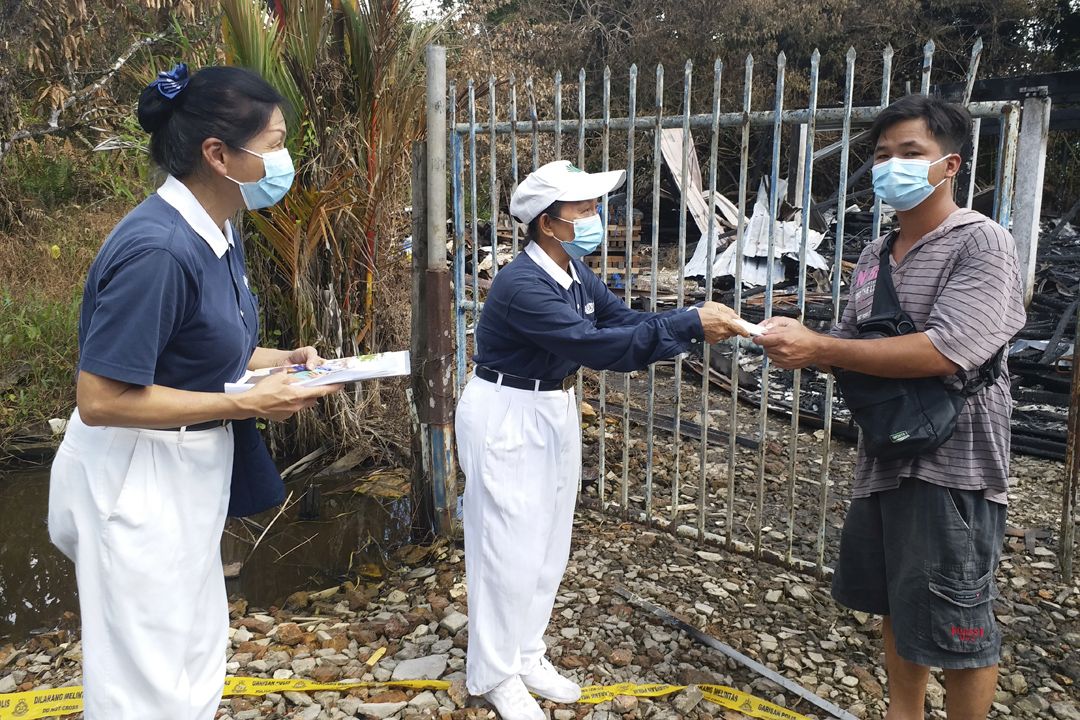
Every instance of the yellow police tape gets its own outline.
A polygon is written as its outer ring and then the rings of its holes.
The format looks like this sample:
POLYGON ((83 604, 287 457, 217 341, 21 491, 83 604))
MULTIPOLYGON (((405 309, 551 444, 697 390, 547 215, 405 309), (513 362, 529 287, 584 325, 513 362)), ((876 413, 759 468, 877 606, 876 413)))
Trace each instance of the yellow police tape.
MULTIPOLYGON (((340 682, 320 683, 299 679, 276 679, 245 677, 227 677, 222 696, 260 696, 272 693, 329 691, 346 691, 357 688, 404 688, 422 690, 447 690, 451 684, 444 681, 420 680, 378 682, 340 682)), ((33 720, 39 718, 54 717, 82 711, 82 688, 77 686, 46 690, 37 690, 11 694, 0 695, 0 720, 33 720)))
MULTIPOLYGON (((703 684, 697 686, 706 700, 729 709, 736 710, 751 718, 763 718, 769 720, 808 720, 804 716, 738 690, 721 685, 703 684)), ((582 688, 582 694, 579 702, 587 704, 596 704, 611 700, 618 696, 628 696, 656 698, 684 691, 690 686, 684 686, 661 684, 639 684, 625 683, 605 686, 591 686, 582 688)))
POLYGON ((805 716, 738 690, 729 687, 718 685, 704 684, 698 686, 707 700, 714 703, 737 711, 752 718, 761 718, 775 720, 808 720, 805 716))
MULTIPOLYGON (((260 696, 272 693, 330 691, 346 691, 358 688, 405 688, 419 690, 447 690, 451 684, 445 681, 420 680, 379 682, 340 682, 320 683, 299 679, 275 679, 244 677, 228 677, 225 682, 223 696, 260 696)), ((33 720, 82 712, 82 687, 70 687, 0 695, 0 720, 33 720)), ((804 716, 735 689, 718 685, 698 685, 704 699, 753 718, 763 718, 767 720, 808 720, 804 716)), ((605 686, 590 686, 582 688, 581 703, 596 704, 611 700, 618 696, 629 696, 654 698, 681 692, 689 687, 663 684, 637 684, 625 683, 605 686)))

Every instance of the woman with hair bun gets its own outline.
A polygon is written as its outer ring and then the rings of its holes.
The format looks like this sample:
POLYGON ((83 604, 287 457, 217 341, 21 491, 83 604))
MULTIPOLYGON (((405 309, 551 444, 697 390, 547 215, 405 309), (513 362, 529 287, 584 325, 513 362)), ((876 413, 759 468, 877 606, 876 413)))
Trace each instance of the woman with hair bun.
POLYGON ((150 134, 150 157, 169 175, 162 186, 125 217, 109 235, 88 271, 80 317, 77 404, 51 470, 49 536, 76 565, 82 624, 84 704, 86 720, 211 720, 223 690, 228 617, 219 543, 227 514, 248 514, 279 502, 281 482, 253 423, 255 417, 283 420, 340 387, 299 388, 284 373, 272 375, 248 392, 226 396, 222 388, 249 369, 322 361, 312 346, 286 351, 258 347, 258 304, 248 284, 243 251, 228 220, 240 211, 270 207, 283 197, 293 182, 293 165, 285 145, 284 99, 258 74, 236 67, 208 67, 191 76, 181 63, 143 90, 138 105, 138 121, 150 134))

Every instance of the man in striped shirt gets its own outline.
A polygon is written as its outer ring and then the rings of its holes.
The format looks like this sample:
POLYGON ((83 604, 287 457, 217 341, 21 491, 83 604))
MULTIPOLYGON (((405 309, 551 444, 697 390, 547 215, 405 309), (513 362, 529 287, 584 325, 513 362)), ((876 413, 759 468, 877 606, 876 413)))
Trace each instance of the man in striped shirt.
MULTIPOLYGON (((994 576, 1004 537, 1012 403, 1007 369, 1002 358, 1001 376, 964 403, 952 435, 934 451, 891 461, 868 457, 861 445, 833 583, 833 598, 851 609, 882 615, 889 697, 888 720, 922 719, 929 667, 944 668, 948 719, 985 719, 995 694, 1001 638, 993 616, 994 576)), ((880 114, 870 132, 875 147, 874 184, 877 195, 896 210, 900 229, 867 245, 855 267, 842 322, 827 335, 812 332, 790 318, 772 318, 766 334, 755 339, 781 368, 834 367, 886 378, 943 377, 952 389, 996 354, 1025 324, 1019 266, 1011 234, 984 216, 956 205, 953 188, 971 130, 970 116, 963 108, 917 94, 899 99, 880 114), (901 307, 913 320, 919 332, 895 337, 858 339, 857 323, 871 315, 882 242, 891 241, 890 269, 901 307)))

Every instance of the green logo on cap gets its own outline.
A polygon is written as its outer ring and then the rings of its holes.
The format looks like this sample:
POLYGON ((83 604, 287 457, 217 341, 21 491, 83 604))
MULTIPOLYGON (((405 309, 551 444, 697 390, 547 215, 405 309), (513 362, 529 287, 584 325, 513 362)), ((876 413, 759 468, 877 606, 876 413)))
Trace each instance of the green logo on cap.
POLYGON ((568 172, 580 173, 584 171, 579 168, 578 168, 572 164, 569 164, 567 168, 568 172))

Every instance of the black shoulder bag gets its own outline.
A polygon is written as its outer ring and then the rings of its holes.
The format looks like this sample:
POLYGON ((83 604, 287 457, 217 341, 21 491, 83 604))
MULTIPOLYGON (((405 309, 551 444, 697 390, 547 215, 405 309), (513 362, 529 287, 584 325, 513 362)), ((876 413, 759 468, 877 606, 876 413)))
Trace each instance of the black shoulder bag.
MULTIPOLYGON (((951 390, 940 377, 908 379, 884 378, 847 370, 834 369, 840 390, 855 422, 861 430, 864 449, 868 456, 885 460, 917 456, 931 452, 943 444, 953 433, 957 419, 967 399, 995 382, 1000 375, 1004 346, 979 368, 971 379, 967 379, 959 390, 951 390)), ((910 317, 900 306, 891 275, 890 255, 895 232, 882 243, 871 316, 857 325, 858 339, 893 337, 919 332, 910 317)))

